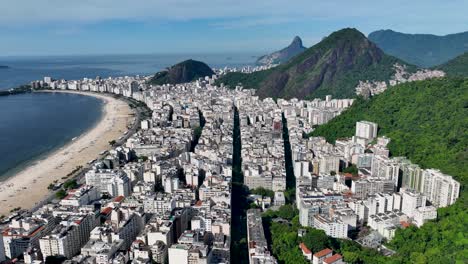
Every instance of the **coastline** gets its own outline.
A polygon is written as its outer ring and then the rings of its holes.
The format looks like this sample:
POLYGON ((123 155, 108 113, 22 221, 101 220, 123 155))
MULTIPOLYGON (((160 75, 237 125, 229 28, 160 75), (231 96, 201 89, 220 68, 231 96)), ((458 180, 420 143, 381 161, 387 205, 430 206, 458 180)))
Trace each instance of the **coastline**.
MULTIPOLYGON (((60 142, 56 145, 51 147, 43 152, 27 160, 19 162, 19 163, 5 171, 1 172, 0 177, 0 185, 9 179, 27 168, 47 159, 52 154, 66 147, 72 143, 71 138, 60 142)), ((97 126, 102 119, 104 115, 104 111, 105 102, 100 99, 96 99, 101 102, 102 106, 100 107, 99 116, 89 127, 81 131, 75 136, 72 138, 78 138, 97 126)), ((47 93, 47 91, 37 91, 33 93, 47 93)), ((79 96, 87 96, 86 94, 82 94, 79 96)), ((0 202, 1 205, 1 199, 0 202)))
POLYGON ((127 103, 108 95, 88 92, 59 90, 57 91, 39 91, 42 92, 49 92, 72 93, 87 96, 92 96, 103 101, 103 106, 100 119, 90 128, 73 140, 30 161, 30 165, 26 165, 21 170, 6 178, 0 182, 0 215, 9 215, 11 209, 19 207, 23 209, 29 209, 33 207, 51 194, 47 187, 56 180, 59 182, 65 182, 63 178, 77 167, 82 166, 86 167, 87 162, 100 156, 100 152, 111 149, 111 147, 108 142, 112 140, 116 140, 124 134, 127 129, 127 125, 131 124, 133 117, 132 115, 133 111, 127 103))

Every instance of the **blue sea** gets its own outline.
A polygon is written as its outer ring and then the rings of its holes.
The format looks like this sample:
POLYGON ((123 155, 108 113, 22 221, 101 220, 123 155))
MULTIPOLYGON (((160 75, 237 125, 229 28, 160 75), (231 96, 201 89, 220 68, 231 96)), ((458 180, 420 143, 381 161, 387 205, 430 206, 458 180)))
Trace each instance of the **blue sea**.
POLYGON ((187 54, 165 55, 150 54, 146 55, 116 55, 72 56, 27 57, 0 57, 0 65, 10 66, 5 69, 0 69, 0 90, 8 89, 37 80, 43 79, 44 76, 49 76, 55 79, 64 79, 71 80, 84 78, 107 77, 131 75, 148 75, 153 74, 170 66, 187 59, 193 59, 205 62, 210 66, 216 68, 227 67, 236 67, 254 64, 258 54, 187 54))
MULTIPOLYGON (((73 94, 45 93, 36 93, 0 97, 0 181, 36 161, 45 155, 59 148, 89 129, 100 120, 103 103, 98 99, 86 96, 73 94)), ((258 54, 218 54, 134 55, 68 56, 40 57, 0 57, 0 65, 10 66, 6 69, 0 69, 0 91, 11 88, 50 76, 55 79, 64 79, 71 80, 76 79, 87 78, 133 75, 149 75, 154 73, 174 64, 190 58, 202 61, 215 68, 227 67, 236 67, 254 64, 258 54)))

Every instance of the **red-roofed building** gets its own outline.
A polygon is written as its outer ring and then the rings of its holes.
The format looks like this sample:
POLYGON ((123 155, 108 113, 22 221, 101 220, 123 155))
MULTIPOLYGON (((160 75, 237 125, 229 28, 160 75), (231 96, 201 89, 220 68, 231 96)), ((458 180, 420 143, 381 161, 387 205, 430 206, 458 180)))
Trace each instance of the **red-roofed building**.
POLYGON ((109 207, 106 207, 101 210, 101 214, 105 215, 109 215, 112 211, 113 209, 109 207))
POLYGON ((51 215, 43 215, 45 216, 40 216, 14 218, 10 223, 3 231, 0 237, 3 237, 1 241, 3 245, 5 256, 11 259, 15 258, 23 254, 28 249, 26 248, 37 246, 39 239, 53 229, 55 225, 55 218, 51 215))
POLYGON ((312 253, 310 249, 303 243, 300 243, 299 246, 301 250, 303 255, 310 261, 312 260, 312 253))
POLYGON ((334 254, 334 255, 323 260, 323 264, 342 264, 344 263, 342 259, 342 256, 339 254, 334 254))
POLYGON ((326 248, 314 254, 313 257, 312 263, 315 264, 322 264, 324 259, 331 257, 333 255, 333 251, 331 249, 327 248, 326 248))
POLYGON ((122 202, 125 198, 124 196, 118 196, 114 198, 114 202, 118 203, 122 202))

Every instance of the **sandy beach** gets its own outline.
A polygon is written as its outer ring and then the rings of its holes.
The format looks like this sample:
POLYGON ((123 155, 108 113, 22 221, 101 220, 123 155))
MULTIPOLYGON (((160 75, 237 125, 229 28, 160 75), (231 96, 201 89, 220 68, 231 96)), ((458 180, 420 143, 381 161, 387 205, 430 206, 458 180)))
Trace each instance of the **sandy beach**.
POLYGON ((67 91, 58 91, 60 92, 77 93, 95 97, 104 101, 103 112, 101 119, 95 126, 80 136, 59 149, 53 152, 43 159, 36 161, 15 175, 0 183, 0 215, 9 215, 11 209, 19 207, 26 209, 32 208, 38 202, 47 197, 50 193, 47 187, 55 180, 61 182, 66 181, 62 178, 72 171, 78 166, 85 166, 89 161, 98 157, 100 152, 111 148, 108 142, 112 140, 116 140, 124 134, 127 129, 127 125, 131 124, 133 118, 132 111, 126 102, 119 100, 107 95, 101 94, 67 91))

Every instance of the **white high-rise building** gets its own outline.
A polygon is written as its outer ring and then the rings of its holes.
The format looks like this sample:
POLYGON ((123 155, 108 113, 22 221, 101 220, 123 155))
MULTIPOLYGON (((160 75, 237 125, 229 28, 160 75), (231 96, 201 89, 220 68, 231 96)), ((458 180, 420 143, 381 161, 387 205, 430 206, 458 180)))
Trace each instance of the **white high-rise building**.
POLYGON ((360 121, 356 123, 356 131, 355 136, 359 138, 363 138, 369 140, 367 141, 371 141, 377 137, 377 135, 378 125, 375 123, 367 121, 360 121))
POLYGON ((168 250, 169 263, 186 264, 188 264, 188 252, 190 248, 190 245, 186 244, 176 244, 171 246, 168 250))
POLYGON ((326 156, 324 155, 319 158, 319 173, 322 174, 329 174, 333 171, 336 173, 338 173, 339 169, 340 159, 338 156, 332 155, 328 155, 326 156))
POLYGON ((429 220, 436 219, 437 217, 437 208, 433 206, 423 206, 425 207, 420 207, 415 210, 414 215, 414 221, 417 226, 420 227, 426 222, 429 220))
POLYGON ((348 225, 342 222, 337 219, 333 219, 333 220, 323 217, 319 215, 315 215, 313 218, 314 227, 318 229, 324 230, 327 235, 336 238, 347 238, 348 226, 348 225))
POLYGON ((454 204, 459 195, 460 183, 454 180, 451 176, 443 174, 438 170, 428 169, 423 171, 423 185, 422 192, 426 195, 428 200, 436 207, 445 207, 454 204))
POLYGON ((93 169, 89 171, 85 174, 86 180, 86 184, 94 186, 99 190, 101 194, 106 193, 112 196, 128 196, 131 192, 131 183, 127 175, 124 171, 118 170, 93 169))
POLYGON ((120 174, 120 175, 112 177, 107 184, 107 193, 112 196, 123 196, 127 197, 130 195, 131 191, 131 184, 129 179, 126 175, 122 174, 120 174))
POLYGON ((49 235, 42 237, 39 241, 40 248, 44 259, 49 256, 61 255, 69 259, 79 253, 82 246, 85 245, 89 238, 91 230, 96 226, 97 222, 94 213, 82 216, 68 215, 65 219, 60 222, 49 235))
POLYGON ((402 212, 408 216, 413 217, 415 212, 418 207, 421 207, 426 205, 426 196, 415 191, 407 189, 402 191, 402 212))

